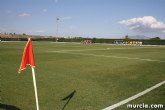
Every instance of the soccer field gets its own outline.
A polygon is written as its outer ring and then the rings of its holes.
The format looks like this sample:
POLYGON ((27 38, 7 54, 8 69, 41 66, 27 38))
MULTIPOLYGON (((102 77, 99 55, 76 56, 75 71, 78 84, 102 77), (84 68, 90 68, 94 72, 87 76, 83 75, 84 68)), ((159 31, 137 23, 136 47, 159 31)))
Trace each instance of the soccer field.
MULTIPOLYGON (((40 110, 101 110, 107 107, 126 99, 143 91, 165 80, 165 46, 137 46, 119 45, 115 45, 95 44, 87 45, 72 43, 62 43, 40 42, 33 42, 34 53, 36 65, 35 72, 36 70, 36 76, 38 91, 40 110), (61 100, 70 94, 75 90, 76 92, 67 104, 67 100, 61 100)), ((27 42, 2 42, 0 50, 1 66, 1 74, 0 78, 1 86, 0 84, 1 92, 1 104, 5 104, 9 105, 14 106, 22 110, 35 110, 35 101, 32 78, 31 72, 31 68, 29 67, 20 74, 17 72, 19 68, 24 47, 27 42)), ((131 104, 138 104, 142 103, 151 104, 163 104, 165 107, 165 84, 150 92, 128 103, 131 104)), ((115 109, 116 110, 127 110, 127 103, 115 109)))

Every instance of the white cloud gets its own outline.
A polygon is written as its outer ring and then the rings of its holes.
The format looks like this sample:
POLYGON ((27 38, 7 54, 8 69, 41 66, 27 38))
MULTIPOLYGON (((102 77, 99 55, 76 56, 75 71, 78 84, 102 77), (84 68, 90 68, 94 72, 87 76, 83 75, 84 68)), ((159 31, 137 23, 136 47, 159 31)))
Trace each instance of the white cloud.
POLYGON ((27 13, 23 13, 19 14, 20 17, 24 17, 31 16, 31 14, 27 13))
POLYGON ((118 23, 123 24, 129 27, 129 29, 143 32, 150 32, 154 31, 161 32, 165 32, 165 25, 164 23, 159 21, 155 18, 152 16, 143 16, 145 17, 134 18, 120 21, 120 22, 118 23))
POLYGON ((41 11, 46 12, 47 12, 47 9, 44 9, 41 11))

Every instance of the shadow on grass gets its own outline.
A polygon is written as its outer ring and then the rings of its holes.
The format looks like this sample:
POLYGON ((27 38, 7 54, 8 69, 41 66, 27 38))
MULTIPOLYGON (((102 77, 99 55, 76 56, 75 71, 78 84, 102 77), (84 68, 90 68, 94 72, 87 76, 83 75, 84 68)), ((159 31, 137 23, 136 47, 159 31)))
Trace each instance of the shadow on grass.
POLYGON ((64 98, 63 97, 62 101, 68 100, 67 101, 62 109, 63 110, 64 110, 69 103, 70 101, 73 97, 76 92, 76 90, 74 90, 74 91, 64 98))
POLYGON ((0 103, 0 109, 5 110, 22 110, 18 108, 18 107, 11 105, 4 104, 0 103))

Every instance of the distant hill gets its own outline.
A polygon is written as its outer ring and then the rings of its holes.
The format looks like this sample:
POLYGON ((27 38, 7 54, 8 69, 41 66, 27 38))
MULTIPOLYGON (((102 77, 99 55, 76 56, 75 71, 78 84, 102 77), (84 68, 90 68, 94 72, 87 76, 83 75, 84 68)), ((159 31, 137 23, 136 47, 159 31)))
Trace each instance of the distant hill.
POLYGON ((149 39, 151 38, 143 35, 136 35, 134 36, 128 36, 128 38, 133 39, 149 39))

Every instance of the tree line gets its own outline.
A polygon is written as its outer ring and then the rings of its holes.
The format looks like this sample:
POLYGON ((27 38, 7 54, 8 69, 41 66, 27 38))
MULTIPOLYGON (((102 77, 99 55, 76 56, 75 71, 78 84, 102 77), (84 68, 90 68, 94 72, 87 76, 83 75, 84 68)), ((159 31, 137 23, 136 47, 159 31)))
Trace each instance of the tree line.
MULTIPOLYGON (((117 39, 101 38, 91 38, 75 37, 66 37, 68 38, 60 37, 61 38, 53 37, 37 37, 29 36, 31 37, 33 41, 44 41, 59 42, 80 42, 84 40, 91 40, 93 44, 94 43, 107 43, 112 44, 117 40, 123 40, 124 42, 135 41, 139 41, 143 42, 144 45, 165 45, 165 40, 161 39, 159 38, 161 37, 156 37, 149 39, 131 39, 127 36, 124 37, 126 38, 121 39, 117 39)), ((18 37, 5 37, 0 35, 0 40, 3 41, 27 41, 27 37, 30 37, 25 35, 27 34, 25 34, 21 36, 20 34, 18 37), (22 37, 23 36, 25 37, 22 37)))

